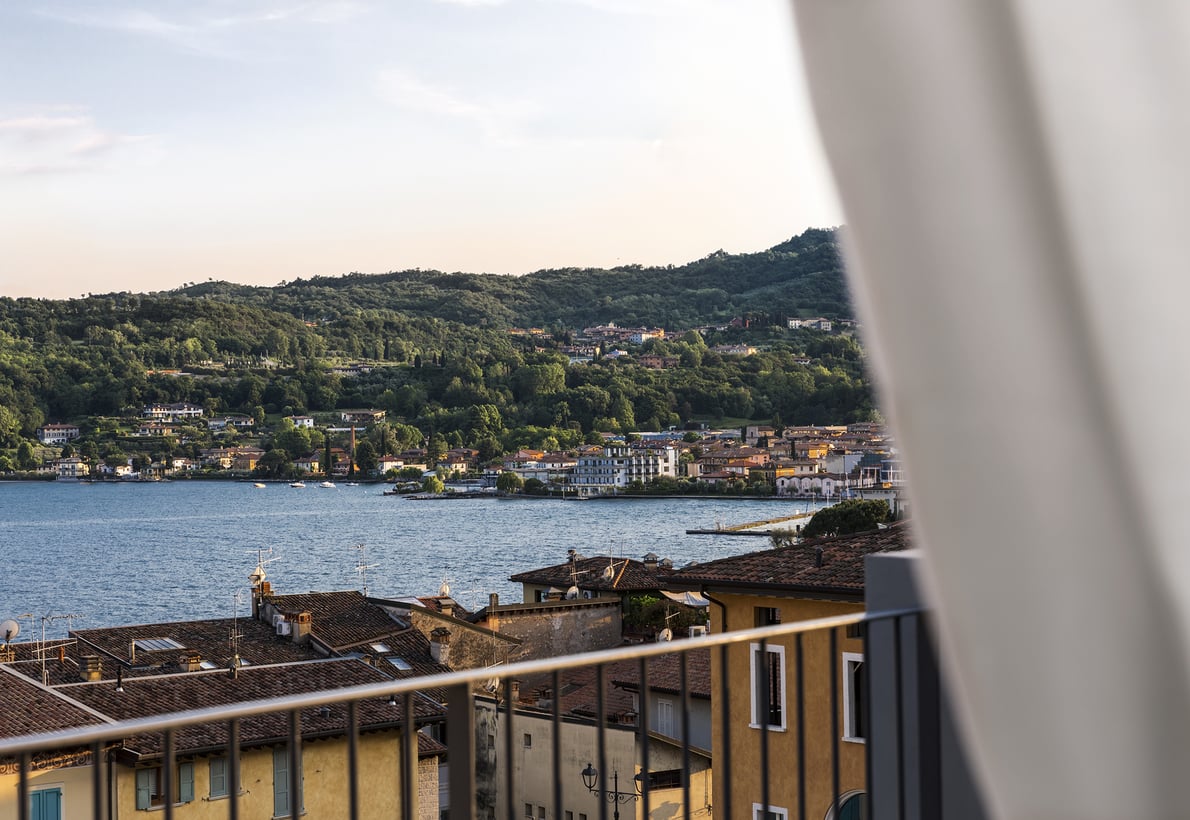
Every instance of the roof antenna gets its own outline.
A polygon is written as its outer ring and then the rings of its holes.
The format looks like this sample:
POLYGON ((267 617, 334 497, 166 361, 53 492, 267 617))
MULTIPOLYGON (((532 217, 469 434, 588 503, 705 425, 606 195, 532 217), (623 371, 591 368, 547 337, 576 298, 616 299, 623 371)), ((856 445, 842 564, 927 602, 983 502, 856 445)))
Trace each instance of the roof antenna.
POLYGON ((238 610, 245 591, 241 588, 233 592, 233 624, 229 636, 229 644, 231 651, 231 657, 229 673, 232 678, 238 678, 238 670, 240 666, 239 645, 240 640, 243 636, 238 630, 238 610))
POLYGON ((361 543, 352 546, 351 549, 356 550, 358 554, 356 565, 356 573, 360 576, 363 596, 368 598, 368 589, 366 575, 366 571, 377 566, 366 563, 366 545, 361 543))

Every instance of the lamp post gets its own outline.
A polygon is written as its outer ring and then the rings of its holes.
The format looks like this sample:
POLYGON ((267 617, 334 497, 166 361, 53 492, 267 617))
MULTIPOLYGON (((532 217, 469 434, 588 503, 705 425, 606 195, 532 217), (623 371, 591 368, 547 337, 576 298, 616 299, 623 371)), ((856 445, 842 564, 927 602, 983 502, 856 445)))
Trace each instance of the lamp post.
POLYGON ((589 762, 587 767, 580 772, 585 785, 591 794, 599 794, 613 804, 613 820, 619 820, 619 804, 639 800, 643 773, 634 776, 635 792, 621 792, 618 788, 618 770, 613 770, 613 790, 598 789, 599 772, 589 762))

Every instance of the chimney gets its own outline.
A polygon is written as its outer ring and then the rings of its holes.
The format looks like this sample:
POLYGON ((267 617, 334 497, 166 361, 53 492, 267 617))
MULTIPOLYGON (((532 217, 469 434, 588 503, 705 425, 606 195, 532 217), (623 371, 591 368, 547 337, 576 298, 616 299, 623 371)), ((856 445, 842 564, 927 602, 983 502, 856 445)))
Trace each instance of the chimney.
POLYGON ((293 642, 297 644, 303 644, 308 642, 310 633, 312 628, 312 614, 308 611, 303 611, 291 616, 286 617, 293 624, 291 632, 293 642))
POLYGON ((100 657, 96 655, 84 655, 79 657, 79 670, 80 680, 85 681, 99 681, 102 677, 102 663, 100 657))
POLYGON ((187 672, 195 672, 201 670, 202 659, 200 654, 196 652, 190 652, 183 656, 181 664, 187 672))
POLYGON ((643 557, 644 568, 650 572, 655 572, 658 568, 659 557, 654 553, 650 552, 643 557))
POLYGON ((823 547, 817 547, 815 551, 815 566, 820 568, 823 564, 823 547))
POLYGON ((454 616, 454 609, 455 603, 452 598, 447 597, 445 598, 440 598, 439 603, 441 614, 452 617, 454 616))
POLYGON ((449 666, 450 648, 450 631, 443 627, 433 629, 430 635, 430 654, 434 661, 445 666, 449 666))
POLYGON ((508 682, 509 690, 509 700, 514 704, 518 703, 520 699, 520 683, 519 679, 513 679, 508 682))
POLYGON ((487 610, 487 628, 497 632, 499 625, 499 619, 497 613, 497 609, 499 605, 498 593, 491 593, 489 596, 489 602, 487 610))

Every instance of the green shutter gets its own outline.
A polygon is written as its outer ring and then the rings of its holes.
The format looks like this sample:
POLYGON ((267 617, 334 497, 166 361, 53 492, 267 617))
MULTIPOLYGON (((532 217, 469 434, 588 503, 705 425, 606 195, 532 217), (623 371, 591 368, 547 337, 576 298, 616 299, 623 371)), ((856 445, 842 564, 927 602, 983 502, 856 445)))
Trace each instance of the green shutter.
POLYGON ((178 765, 178 802, 184 803, 193 802, 194 798, 194 770, 192 762, 186 762, 178 765))
POLYGON ((30 820, 61 820, 61 805, 62 793, 60 789, 45 789, 31 792, 30 797, 30 820))
POLYGON ((228 759, 221 757, 217 757, 209 759, 209 797, 219 797, 228 795, 227 770, 228 759))
POLYGON ((152 794, 155 781, 155 769, 138 769, 136 772, 136 808, 139 810, 145 810, 151 808, 152 798, 152 794))
POLYGON ((284 817, 291 815, 290 804, 289 779, 289 761, 287 748, 283 746, 274 748, 273 757, 274 779, 274 817, 284 817))

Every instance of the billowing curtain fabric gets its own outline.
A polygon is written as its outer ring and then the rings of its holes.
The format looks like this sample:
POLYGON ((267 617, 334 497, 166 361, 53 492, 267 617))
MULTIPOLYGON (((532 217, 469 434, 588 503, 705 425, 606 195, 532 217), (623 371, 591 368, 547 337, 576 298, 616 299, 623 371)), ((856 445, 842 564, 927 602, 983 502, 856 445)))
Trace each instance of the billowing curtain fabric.
POLYGON ((1190 384, 1190 3, 1078 0, 793 0, 813 103, 846 214, 849 266, 889 414, 904 450, 929 593, 938 613, 942 658, 992 815, 1003 818, 1190 818, 1190 692, 1186 636, 1190 615, 1190 441, 1184 429, 1190 384))

